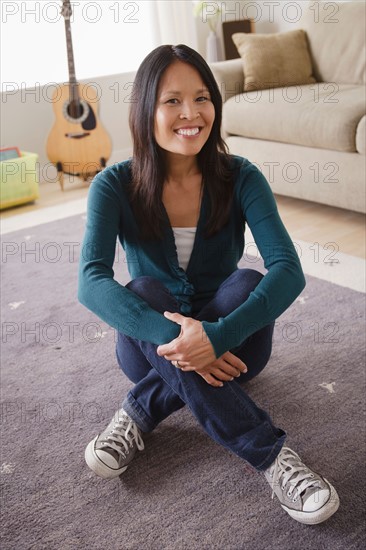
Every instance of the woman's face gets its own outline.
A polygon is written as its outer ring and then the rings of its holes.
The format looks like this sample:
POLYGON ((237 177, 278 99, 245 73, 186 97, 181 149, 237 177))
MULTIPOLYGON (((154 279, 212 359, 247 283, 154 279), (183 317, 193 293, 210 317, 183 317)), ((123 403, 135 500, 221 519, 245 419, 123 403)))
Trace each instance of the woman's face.
POLYGON ((209 92, 198 71, 189 64, 178 61, 168 67, 161 78, 159 85, 155 110, 155 138, 159 146, 164 150, 170 153, 187 156, 194 156, 198 154, 209 137, 213 124, 215 116, 214 106, 211 101, 209 92))

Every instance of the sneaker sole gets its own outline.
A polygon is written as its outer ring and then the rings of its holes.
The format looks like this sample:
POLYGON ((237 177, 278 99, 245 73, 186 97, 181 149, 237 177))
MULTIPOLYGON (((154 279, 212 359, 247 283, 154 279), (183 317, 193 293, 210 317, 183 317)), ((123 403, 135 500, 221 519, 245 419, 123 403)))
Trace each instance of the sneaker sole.
POLYGON ((313 512, 304 512, 293 510, 281 504, 282 508, 294 519, 304 524, 313 525, 321 523, 325 521, 329 518, 338 510, 340 502, 338 495, 334 487, 324 478, 330 489, 330 498, 321 509, 313 512))
POLYGON ((87 446, 85 450, 85 460, 89 468, 97 475, 105 479, 112 479, 117 477, 127 470, 128 466, 125 466, 119 469, 115 469, 111 468, 102 462, 96 454, 95 451, 95 443, 98 437, 97 435, 87 446))

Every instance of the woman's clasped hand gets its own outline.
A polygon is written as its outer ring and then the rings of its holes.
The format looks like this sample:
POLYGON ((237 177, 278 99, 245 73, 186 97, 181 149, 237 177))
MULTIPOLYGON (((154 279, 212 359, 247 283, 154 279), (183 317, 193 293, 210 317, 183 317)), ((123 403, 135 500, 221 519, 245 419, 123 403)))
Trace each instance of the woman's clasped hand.
POLYGON ((195 371, 209 384, 215 387, 222 387, 224 381, 230 381, 248 371, 244 362, 230 352, 224 353, 221 357, 217 358, 213 347, 205 332, 201 322, 192 318, 184 316, 178 313, 165 312, 164 316, 170 320, 180 325, 181 331, 178 337, 166 344, 158 346, 157 351, 158 355, 163 357, 172 363, 183 371, 195 371))

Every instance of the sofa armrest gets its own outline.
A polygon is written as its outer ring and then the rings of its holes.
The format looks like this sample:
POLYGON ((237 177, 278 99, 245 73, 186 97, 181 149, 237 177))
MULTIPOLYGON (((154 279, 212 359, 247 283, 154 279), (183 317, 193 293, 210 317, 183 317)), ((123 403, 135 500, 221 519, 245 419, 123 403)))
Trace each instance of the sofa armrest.
POLYGON ((244 79, 243 64, 241 58, 235 59, 211 63, 209 65, 218 84, 224 102, 235 95, 242 93, 244 88, 244 79))

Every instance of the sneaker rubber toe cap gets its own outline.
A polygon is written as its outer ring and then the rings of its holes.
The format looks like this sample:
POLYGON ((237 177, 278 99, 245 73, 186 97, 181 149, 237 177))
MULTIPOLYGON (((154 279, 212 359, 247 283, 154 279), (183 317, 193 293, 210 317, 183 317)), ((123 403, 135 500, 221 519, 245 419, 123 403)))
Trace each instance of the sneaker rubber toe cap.
POLYGON ((303 512, 313 512, 323 507, 325 503, 329 500, 330 496, 330 490, 327 488, 323 488, 312 492, 312 494, 304 500, 303 505, 303 512))
POLYGON ((101 449, 99 449, 94 451, 99 460, 104 463, 104 464, 110 468, 114 469, 118 469, 119 465, 119 463, 113 455, 109 452, 104 451, 101 449))

